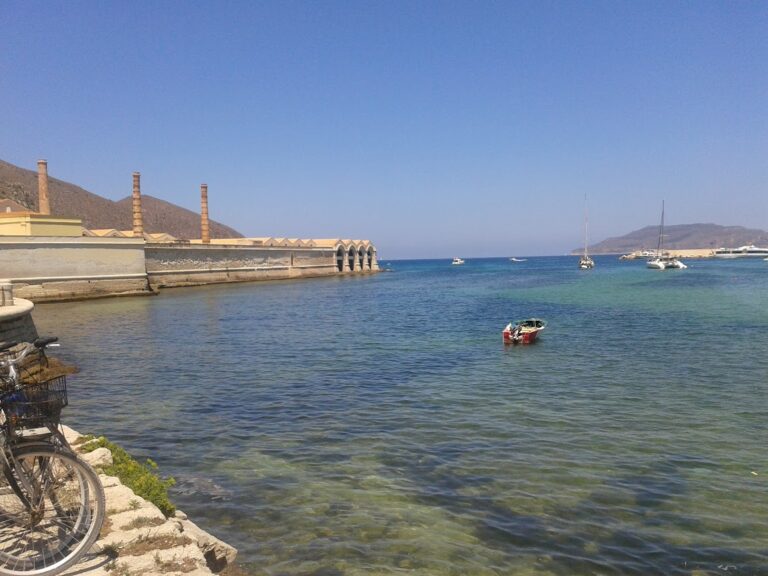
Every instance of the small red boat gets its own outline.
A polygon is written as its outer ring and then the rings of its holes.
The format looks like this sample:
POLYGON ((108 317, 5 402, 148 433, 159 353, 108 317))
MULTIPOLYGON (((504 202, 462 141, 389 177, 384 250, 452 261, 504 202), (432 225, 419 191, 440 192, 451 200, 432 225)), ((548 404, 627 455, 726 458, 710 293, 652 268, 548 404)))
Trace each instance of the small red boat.
POLYGON ((505 344, 531 344, 535 342, 539 333, 546 328, 546 321, 540 319, 532 318, 524 320, 509 323, 502 332, 503 340, 505 344))

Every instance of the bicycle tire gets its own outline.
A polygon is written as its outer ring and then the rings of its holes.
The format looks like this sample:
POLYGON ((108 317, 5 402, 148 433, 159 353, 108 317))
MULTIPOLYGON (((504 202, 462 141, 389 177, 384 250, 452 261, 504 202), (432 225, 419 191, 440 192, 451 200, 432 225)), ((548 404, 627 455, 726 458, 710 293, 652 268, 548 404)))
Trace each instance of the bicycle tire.
POLYGON ((105 515, 105 501, 104 492, 98 477, 91 467, 73 454, 55 447, 37 444, 33 446, 16 446, 11 449, 14 460, 21 471, 7 467, 0 479, 0 576, 42 576, 58 574, 74 564, 89 550, 98 537, 105 515), (20 474, 24 476, 32 491, 27 490, 20 474))

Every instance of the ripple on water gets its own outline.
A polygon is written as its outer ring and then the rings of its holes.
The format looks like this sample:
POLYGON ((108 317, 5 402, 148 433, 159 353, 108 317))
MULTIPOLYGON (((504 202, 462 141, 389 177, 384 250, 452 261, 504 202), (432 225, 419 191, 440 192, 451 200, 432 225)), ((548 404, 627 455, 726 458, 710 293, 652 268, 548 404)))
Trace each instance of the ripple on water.
POLYGON ((82 373, 73 378, 68 419, 81 430, 104 433, 139 456, 148 455, 179 480, 174 498, 196 520, 240 549, 240 556, 259 574, 515 574, 548 575, 635 574, 684 575, 721 573, 768 574, 768 461, 765 454, 768 420, 768 359, 757 351, 768 349, 768 280, 756 262, 698 262, 683 274, 661 274, 603 258, 589 275, 577 273, 571 259, 549 258, 513 266, 506 260, 472 261, 458 271, 445 262, 398 263, 396 273, 353 281, 325 280, 213 287, 165 292, 158 297, 38 306, 34 315, 41 332, 59 333, 65 346, 61 352, 81 365, 82 373), (551 323, 535 347, 503 347, 499 332, 506 320, 529 316, 545 317, 551 323))

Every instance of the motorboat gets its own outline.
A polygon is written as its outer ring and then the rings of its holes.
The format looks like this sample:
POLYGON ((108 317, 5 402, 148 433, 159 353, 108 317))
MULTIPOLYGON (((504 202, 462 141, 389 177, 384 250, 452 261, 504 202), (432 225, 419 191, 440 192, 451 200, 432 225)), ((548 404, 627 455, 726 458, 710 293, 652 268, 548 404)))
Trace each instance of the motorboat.
POLYGON ((503 340, 505 344, 531 344, 535 342, 539 333, 545 329, 547 324, 545 320, 534 318, 512 322, 505 327, 502 333, 503 340))
POLYGON ((522 259, 514 257, 512 257, 511 256, 510 261, 515 262, 524 262, 528 260, 526 259, 522 259))
POLYGON ((752 245, 746 245, 736 248, 722 248, 715 250, 714 255, 717 258, 729 258, 752 257, 761 257, 765 258, 768 254, 768 248, 763 248, 752 245))
POLYGON ((466 262, 463 259, 456 257, 454 259, 453 257, 452 265, 462 265, 466 262))

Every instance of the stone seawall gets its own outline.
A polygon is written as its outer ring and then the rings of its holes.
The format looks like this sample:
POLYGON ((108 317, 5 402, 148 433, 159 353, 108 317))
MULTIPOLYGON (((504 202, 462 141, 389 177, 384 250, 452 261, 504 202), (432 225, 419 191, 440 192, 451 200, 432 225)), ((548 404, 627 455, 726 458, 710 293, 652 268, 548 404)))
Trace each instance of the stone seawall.
POLYGON ((284 249, 238 246, 196 245, 146 245, 146 266, 150 284, 153 289, 218 283, 305 278, 340 274, 334 262, 334 251, 308 248, 284 249))
POLYGON ((150 290, 145 267, 143 239, 66 237, 0 237, 0 268, 4 277, 10 278, 17 296, 38 302, 83 299, 119 295, 148 294, 150 290))
POLYGON ((345 276, 379 272, 375 249, 368 242, 330 241, 324 246, 317 246, 314 242, 288 241, 276 245, 242 244, 147 243, 141 238, 43 237, 0 237, 0 271, 12 281, 16 295, 36 302, 76 300, 111 296, 152 294, 160 288, 202 285, 219 283, 308 278, 339 275, 345 276))

